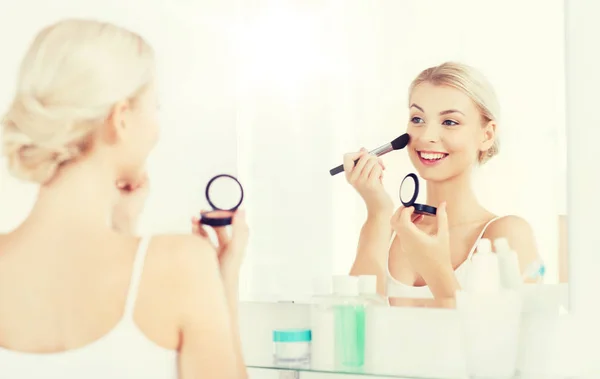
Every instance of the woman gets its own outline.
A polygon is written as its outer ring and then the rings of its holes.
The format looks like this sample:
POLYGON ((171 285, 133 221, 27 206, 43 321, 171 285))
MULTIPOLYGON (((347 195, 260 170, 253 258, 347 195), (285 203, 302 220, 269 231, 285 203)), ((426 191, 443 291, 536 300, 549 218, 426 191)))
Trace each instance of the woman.
POLYGON ((43 377, 70 378, 246 378, 246 370, 240 354, 236 304, 238 273, 247 239, 247 229, 242 212, 235 216, 231 240, 222 229, 217 231, 221 245, 216 252, 207 239, 192 235, 160 235, 138 238, 114 229, 108 221, 115 203, 140 206, 135 192, 140 191, 146 159, 158 138, 158 101, 155 87, 153 50, 140 36, 111 24, 87 20, 66 20, 46 28, 34 40, 22 62, 15 97, 3 120, 3 152, 14 175, 40 184, 38 198, 26 220, 13 231, 0 237, 0 375, 3 379, 43 377))
POLYGON ((505 237, 518 254, 521 269, 535 261, 537 254, 532 229, 526 221, 516 216, 500 217, 491 213, 477 201, 471 185, 471 173, 474 166, 484 163, 498 153, 498 142, 496 134, 498 115, 498 103, 492 87, 484 77, 474 69, 464 64, 448 62, 439 66, 426 69, 414 80, 409 89, 409 118, 407 131, 411 137, 407 150, 412 163, 418 173, 427 183, 427 204, 439 208, 436 218, 413 214, 414 207, 401 207, 393 214, 393 202, 382 186, 383 166, 377 157, 370 156, 363 148, 360 152, 345 154, 344 166, 347 179, 363 198, 367 207, 367 219, 361 231, 356 258, 351 271, 352 275, 373 274, 378 276, 378 291, 391 297, 426 298, 446 299, 454 297, 455 291, 464 286, 470 260, 479 239, 505 237), (390 248, 390 239, 395 232, 395 236, 390 248), (357 164, 352 163, 359 157, 357 164))

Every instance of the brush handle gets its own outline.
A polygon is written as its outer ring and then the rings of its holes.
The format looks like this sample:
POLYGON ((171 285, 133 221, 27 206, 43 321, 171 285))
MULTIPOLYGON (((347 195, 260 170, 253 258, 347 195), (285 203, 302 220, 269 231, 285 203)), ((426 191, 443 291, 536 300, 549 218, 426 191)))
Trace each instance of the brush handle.
MULTIPOLYGON (((330 170, 330 175, 333 176, 345 171, 344 170, 343 164, 342 164, 330 170)), ((358 159, 354 161, 355 166, 358 162, 358 159)))
MULTIPOLYGON (((384 145, 383 145, 369 152, 369 154, 373 155, 378 156, 378 157, 383 155, 394 150, 391 144, 389 143, 384 145)), ((342 164, 330 170, 330 176, 334 176, 344 171, 344 169, 343 164, 342 164)), ((354 160, 354 165, 358 164, 359 159, 355 159, 357 160, 354 160)))

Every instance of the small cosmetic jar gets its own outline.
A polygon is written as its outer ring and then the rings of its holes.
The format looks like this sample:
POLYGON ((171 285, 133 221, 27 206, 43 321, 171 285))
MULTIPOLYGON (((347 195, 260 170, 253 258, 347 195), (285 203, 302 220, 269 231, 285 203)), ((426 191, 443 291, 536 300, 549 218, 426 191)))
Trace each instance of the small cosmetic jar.
POLYGON ((279 367, 300 368, 304 368, 308 369, 310 366, 311 346, 312 334, 310 329, 282 329, 273 331, 274 364, 279 367))

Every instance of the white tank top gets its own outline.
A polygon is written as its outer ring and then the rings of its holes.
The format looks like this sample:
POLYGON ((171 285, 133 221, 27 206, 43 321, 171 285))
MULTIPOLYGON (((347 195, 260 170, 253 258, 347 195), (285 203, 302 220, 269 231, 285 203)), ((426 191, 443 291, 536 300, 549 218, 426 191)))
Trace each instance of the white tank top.
POLYGON ((79 348, 55 353, 27 353, 14 351, 0 347, 0 378, 5 379, 57 378, 66 379, 116 379, 121 378, 178 379, 177 360, 178 356, 177 351, 161 347, 146 337, 134 322, 133 313, 150 237, 143 237, 140 242, 135 258, 123 317, 112 330, 97 340, 79 348))
MULTIPOLYGON (((392 277, 392 276, 389 270, 389 265, 388 263, 387 272, 387 294, 389 297, 408 298, 420 298, 422 299, 433 298, 433 295, 428 286, 420 286, 418 287, 405 284, 392 277)), ((461 287, 465 288, 469 268, 471 265, 471 258, 476 249, 478 242, 483 236, 487 228, 490 224, 505 216, 500 216, 494 218, 485 224, 483 228, 471 249, 465 261, 460 266, 456 268, 455 273, 456 278, 461 287)))

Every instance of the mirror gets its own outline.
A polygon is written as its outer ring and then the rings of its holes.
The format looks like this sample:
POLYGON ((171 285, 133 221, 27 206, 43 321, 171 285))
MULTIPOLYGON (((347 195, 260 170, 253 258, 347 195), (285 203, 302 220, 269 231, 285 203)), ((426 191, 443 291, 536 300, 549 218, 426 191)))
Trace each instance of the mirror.
MULTIPOLYGON (((484 5, 466 0, 448 3, 411 1, 341 2, 322 0, 308 2, 289 0, 277 2, 244 3, 239 11, 246 15, 239 35, 233 37, 239 56, 237 109, 240 134, 240 158, 245 168, 241 171, 254 190, 248 188, 248 205, 261 210, 248 214, 253 236, 268 235, 272 238, 255 238, 250 242, 247 266, 253 289, 243 298, 252 299, 256 294, 286 299, 311 295, 314 281, 336 274, 348 274, 353 266, 361 229, 367 217, 365 203, 340 174, 332 177, 324 171, 339 165, 343 154, 365 148, 368 152, 407 131, 411 116, 409 89, 412 81, 426 69, 447 62, 462 62, 476 69, 491 84, 500 108, 497 125, 498 153, 482 164, 473 164, 469 186, 481 207, 491 213, 469 226, 454 226, 462 241, 461 254, 467 257, 484 225, 495 216, 515 216, 528 222, 543 267, 530 282, 538 282, 540 272, 548 288, 563 293, 565 244, 561 220, 566 216, 566 182, 564 9, 562 0, 545 3, 541 14, 537 3, 526 5, 516 2, 484 5), (282 208, 292 218, 275 226, 271 221, 281 215, 282 208), (532 149, 547 152, 542 159, 528 157, 532 149), (490 15, 499 23, 511 28, 490 27, 490 15), (536 28, 531 28, 530 19, 537 19, 536 28)), ((432 177, 422 174, 452 164, 452 155, 422 170, 411 157, 411 145, 380 157, 384 165, 383 185, 397 209, 401 205, 399 188, 407 172, 415 172, 421 181, 417 203, 438 206, 438 201, 430 201, 432 177)), ((398 261, 389 261, 392 277, 406 284, 397 274, 398 261)), ((422 123, 435 116, 425 107, 425 114, 418 115, 422 123)), ((428 230, 434 231, 435 217, 425 217, 428 230)), ((440 146, 441 153, 452 153, 452 145, 440 146)), ((455 120, 461 115, 450 115, 446 119, 455 120)), ((418 279, 416 289, 426 284, 418 279)), ((448 122, 445 129, 451 129, 455 123, 448 122)))
MULTIPOLYGON (((544 284, 558 285, 567 281, 565 98, 564 3, 557 0, 545 1, 542 14, 537 4, 513 1, 485 4, 469 0, 448 2, 380 0, 376 1, 291 0, 242 2, 208 0, 152 9, 143 17, 116 12, 118 1, 98 9, 65 1, 60 7, 47 7, 35 17, 12 17, 4 21, 23 38, 3 37, 7 55, 1 72, 9 89, 28 40, 45 24, 74 14, 106 18, 140 31, 156 46, 162 107, 163 134, 149 167, 153 187, 142 224, 144 232, 189 231, 189 217, 205 207, 204 188, 214 169, 235 173, 244 185, 248 222, 252 231, 240 286, 242 300, 260 296, 291 298, 312 295, 313 281, 336 274, 347 274, 354 263, 360 231, 367 216, 365 203, 340 174, 333 178, 325 170, 338 165, 344 152, 375 148, 405 132, 410 118, 409 87, 414 78, 425 69, 449 61, 464 62, 477 69, 492 84, 502 111, 496 131, 500 141, 498 154, 482 165, 473 166, 472 184, 479 203, 495 216, 516 215, 526 220, 534 233, 537 250, 545 266, 544 284), (189 164, 199 153, 219 160, 189 164), (177 40, 188 40, 195 48, 171 43, 177 40), (156 19, 164 21, 165 28, 156 28, 156 19), (490 23, 511 26, 490 28, 490 23)), ((428 201, 431 180, 423 177, 410 159, 411 145, 380 157, 385 167, 382 182, 396 209, 400 205, 399 188, 406 172, 420 174, 418 204, 438 205, 428 201)), ((0 221, 4 231, 17 224, 33 195, 22 201, 24 185, 14 183, 3 172, 1 209, 6 209, 0 221), (16 203, 26 203, 18 212, 16 203)), ((215 206, 227 208, 233 205, 236 188, 216 190, 221 184, 215 183, 215 206)), ((11 94, 5 90, 2 100, 6 106, 11 94)))
POLYGON ((228 175, 220 175, 213 178, 207 185, 206 194, 207 200, 212 207, 216 210, 230 211, 238 208, 241 204, 243 200, 243 189, 241 184, 235 177, 228 175))
POLYGON ((412 206, 417 198, 419 193, 418 184, 418 179, 413 175, 408 174, 401 182, 399 191, 400 199, 401 203, 406 206, 412 206))
POLYGON ((414 214, 417 215, 431 216, 435 216, 437 212, 437 208, 424 204, 420 204, 415 202, 418 197, 419 193, 419 180, 416 174, 410 173, 403 179, 400 185, 400 201, 404 207, 410 207, 414 208, 414 214))

